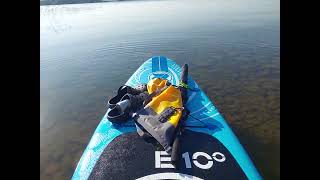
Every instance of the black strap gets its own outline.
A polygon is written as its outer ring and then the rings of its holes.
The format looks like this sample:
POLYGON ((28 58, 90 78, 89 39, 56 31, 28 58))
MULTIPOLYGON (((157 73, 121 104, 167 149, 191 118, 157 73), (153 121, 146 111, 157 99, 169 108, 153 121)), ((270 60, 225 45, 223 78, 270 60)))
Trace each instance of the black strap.
POLYGON ((160 94, 170 86, 165 85, 165 86, 161 88, 156 90, 150 94, 148 96, 145 101, 144 100, 143 106, 147 105, 152 99, 154 97, 159 95, 160 94))
POLYGON ((161 112, 159 116, 158 115, 158 120, 163 123, 165 123, 175 112, 177 110, 172 107, 169 107, 167 108, 161 112))

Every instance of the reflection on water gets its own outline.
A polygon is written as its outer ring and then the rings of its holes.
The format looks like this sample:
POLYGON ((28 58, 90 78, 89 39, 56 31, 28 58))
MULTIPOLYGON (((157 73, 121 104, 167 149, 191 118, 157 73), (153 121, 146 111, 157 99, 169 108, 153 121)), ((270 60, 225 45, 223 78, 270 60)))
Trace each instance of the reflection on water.
POLYGON ((40 13, 41 22, 40 31, 41 48, 40 55, 41 90, 40 129, 41 138, 40 149, 40 179, 70 179, 81 155, 100 120, 106 111, 107 99, 111 97, 119 86, 126 82, 133 72, 147 59, 154 55, 164 55, 177 61, 178 64, 189 63, 190 73, 200 86, 215 103, 245 147, 259 170, 266 179, 280 179, 279 155, 280 143, 280 52, 279 1, 268 1, 234 0, 228 1, 218 0, 204 1, 152 1, 120 2, 50 6, 40 6, 40 13))

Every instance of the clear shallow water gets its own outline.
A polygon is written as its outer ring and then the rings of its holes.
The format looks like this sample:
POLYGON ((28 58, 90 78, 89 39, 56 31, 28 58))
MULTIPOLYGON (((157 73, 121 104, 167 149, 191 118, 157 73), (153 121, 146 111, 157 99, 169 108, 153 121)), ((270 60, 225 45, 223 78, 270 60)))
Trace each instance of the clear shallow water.
POLYGON ((106 110, 107 99, 111 97, 119 86, 123 84, 144 61, 154 55, 164 55, 175 60, 180 64, 189 63, 191 75, 217 106, 244 145, 259 170, 266 179, 280 179, 280 72, 280 24, 279 1, 233 0, 226 2, 220 0, 206 1, 139 1, 65 5, 40 7, 40 84, 41 91, 40 112, 40 179, 70 179, 77 163, 82 153, 106 110))

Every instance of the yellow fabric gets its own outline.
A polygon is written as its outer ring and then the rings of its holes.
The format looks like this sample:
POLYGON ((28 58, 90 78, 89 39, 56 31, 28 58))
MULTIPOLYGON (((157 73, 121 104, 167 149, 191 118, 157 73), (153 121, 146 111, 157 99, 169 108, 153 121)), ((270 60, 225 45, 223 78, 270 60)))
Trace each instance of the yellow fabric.
POLYGON ((149 94, 150 94, 158 89, 159 89, 165 86, 167 82, 167 80, 158 78, 157 78, 150 80, 147 85, 147 89, 149 94))
MULTIPOLYGON (((180 90, 171 85, 169 87, 160 94, 152 99, 147 105, 148 106, 154 110, 157 114, 159 114, 164 110, 169 107, 180 108, 182 107, 182 99, 180 90)), ((149 95, 157 89, 164 87, 167 81, 167 80, 156 78, 157 79, 150 80, 147 86, 148 91, 149 95)), ((169 122, 175 127, 176 127, 179 121, 182 114, 181 110, 177 110, 175 114, 170 117, 168 121, 169 122)))

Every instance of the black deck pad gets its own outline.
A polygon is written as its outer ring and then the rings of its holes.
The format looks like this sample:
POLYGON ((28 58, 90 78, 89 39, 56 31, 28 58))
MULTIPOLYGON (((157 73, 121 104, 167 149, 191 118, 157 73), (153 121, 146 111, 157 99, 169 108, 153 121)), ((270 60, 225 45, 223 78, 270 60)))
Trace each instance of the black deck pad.
MULTIPOLYGON (((188 152, 190 160, 186 160, 186 158, 181 158, 179 164, 180 169, 164 168, 157 168, 156 156, 155 151, 164 151, 161 147, 142 138, 135 132, 123 134, 115 138, 103 151, 91 173, 89 179, 101 180, 112 179, 136 179, 150 175, 159 173, 172 172, 190 175, 203 179, 235 179, 239 180, 243 179, 247 179, 240 167, 228 150, 215 138, 207 134, 196 132, 189 130, 185 130, 182 136, 181 148, 183 153, 188 152), (207 169, 199 168, 193 161, 192 156, 197 152, 203 152, 210 156, 209 159, 200 155, 196 160, 200 165, 213 164, 207 169), (215 161, 214 158, 211 158, 214 152, 220 152, 225 156, 225 160, 222 162, 215 161), (192 168, 185 168, 189 161, 192 168), (209 163, 210 160, 214 163, 209 163)), ((222 157, 223 156, 217 155, 216 158, 221 161, 222 157)), ((171 162, 161 161, 161 164, 167 164, 171 162)), ((165 155, 161 155, 161 157, 169 157, 165 155)))

